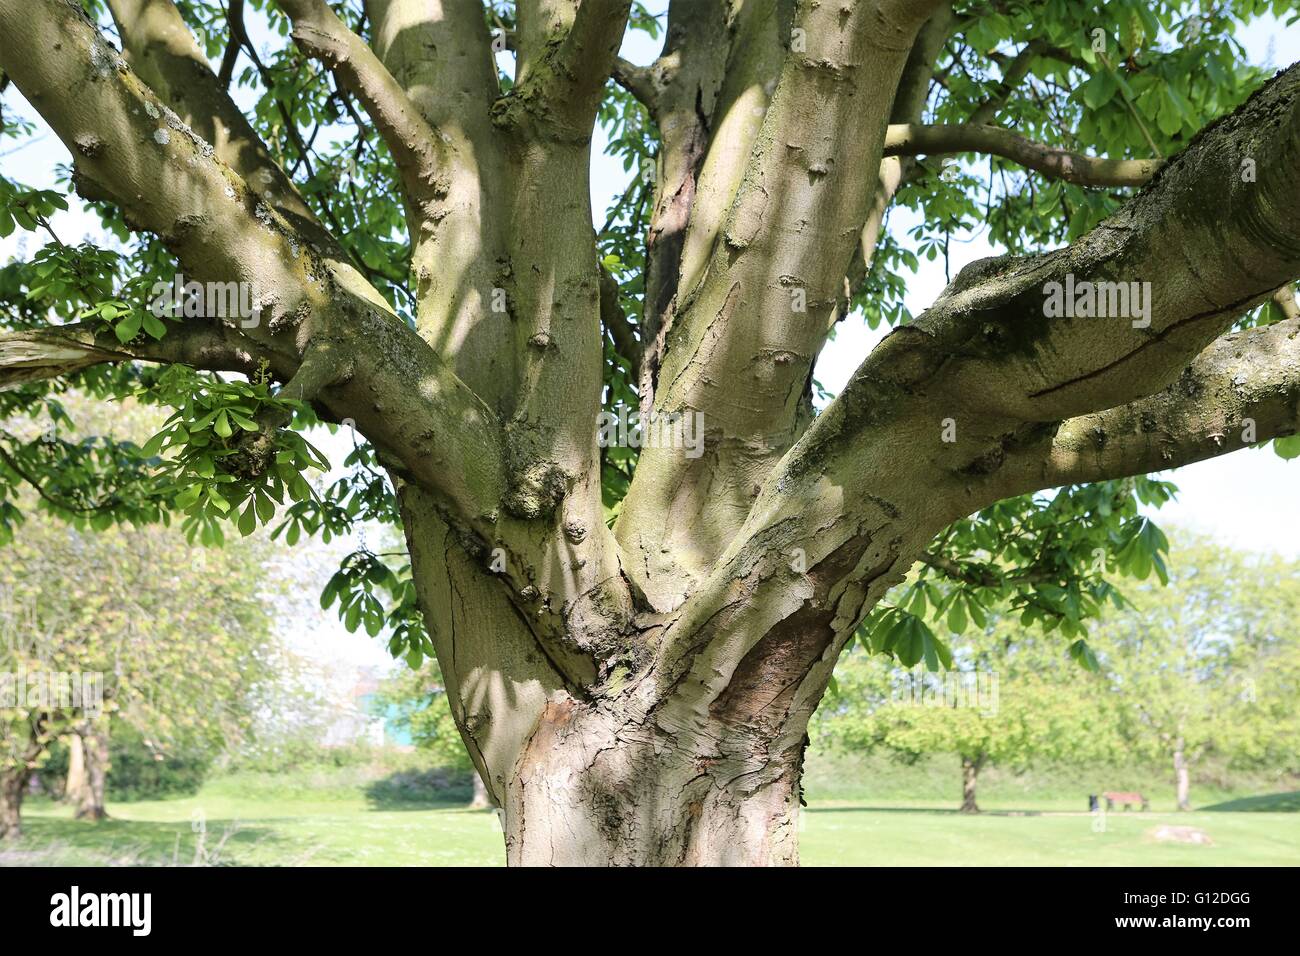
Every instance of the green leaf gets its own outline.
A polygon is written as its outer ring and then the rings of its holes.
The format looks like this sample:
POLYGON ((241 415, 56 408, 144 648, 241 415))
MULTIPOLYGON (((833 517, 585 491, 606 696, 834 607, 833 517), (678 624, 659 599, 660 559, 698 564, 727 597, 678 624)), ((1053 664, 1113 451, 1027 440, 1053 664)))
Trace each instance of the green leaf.
POLYGON ((965 602, 962 595, 958 594, 948 611, 947 620, 949 629, 956 634, 963 634, 967 626, 967 616, 964 607, 965 602))
POLYGON ((1100 671, 1100 663, 1085 640, 1077 640, 1069 646, 1069 654, 1072 659, 1086 670, 1094 673, 1100 671))
POLYGON ((230 438, 233 432, 226 410, 222 409, 219 413, 214 422, 213 429, 220 438, 230 438))
POLYGON ((162 450, 162 446, 169 433, 168 431, 163 431, 156 434, 148 440, 141 450, 142 457, 150 458, 158 456, 162 450))
POLYGON ((162 338, 166 332, 166 327, 159 319, 150 313, 142 312, 143 326, 146 333, 156 340, 162 338))
POLYGON ((120 342, 126 344, 136 337, 140 330, 142 322, 142 317, 140 313, 132 313, 114 326, 114 333, 120 342))
POLYGON ((255 503, 251 498, 248 504, 238 519, 237 526, 242 535, 247 536, 255 530, 257 522, 257 517, 255 509, 255 503))
POLYGON ((1279 457, 1285 460, 1292 460, 1300 457, 1300 434, 1295 435, 1273 440, 1273 450, 1279 457))
POLYGON ((1108 69, 1103 69, 1091 77, 1091 79, 1082 86, 1082 97, 1085 104, 1089 109, 1097 109, 1109 102, 1114 96, 1118 89, 1118 84, 1112 72, 1108 69))

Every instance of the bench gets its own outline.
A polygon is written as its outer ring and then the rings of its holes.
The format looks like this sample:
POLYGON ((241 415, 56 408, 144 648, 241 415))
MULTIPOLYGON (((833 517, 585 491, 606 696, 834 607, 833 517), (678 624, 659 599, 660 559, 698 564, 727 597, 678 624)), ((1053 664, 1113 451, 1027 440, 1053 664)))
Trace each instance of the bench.
POLYGON ((1106 791, 1101 794, 1107 805, 1107 810, 1113 810, 1116 805, 1122 805, 1126 811, 1135 806, 1139 806, 1143 812, 1149 810, 1149 802, 1145 796, 1138 792, 1106 791))

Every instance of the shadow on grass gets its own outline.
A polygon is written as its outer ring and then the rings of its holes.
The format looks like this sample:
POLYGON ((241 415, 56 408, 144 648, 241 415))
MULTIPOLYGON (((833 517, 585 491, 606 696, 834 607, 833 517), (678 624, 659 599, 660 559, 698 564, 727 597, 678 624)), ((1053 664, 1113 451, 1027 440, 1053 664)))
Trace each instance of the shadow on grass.
POLYGON ((1268 794, 1231 800, 1209 806, 1197 808, 1198 810, 1210 812, 1300 812, 1300 790, 1282 793, 1268 794))
POLYGON ((425 771, 399 771, 365 785, 363 792, 371 810, 406 811, 467 809, 473 795, 472 779, 468 773, 458 773, 439 768, 425 771))
POLYGON ((33 816, 24 818, 22 838, 0 846, 0 865, 29 866, 195 866, 239 866, 241 853, 256 845, 280 843, 272 829, 231 820, 206 820, 206 833, 195 833, 189 821, 164 822, 123 820, 110 818, 96 823, 66 819, 33 816))

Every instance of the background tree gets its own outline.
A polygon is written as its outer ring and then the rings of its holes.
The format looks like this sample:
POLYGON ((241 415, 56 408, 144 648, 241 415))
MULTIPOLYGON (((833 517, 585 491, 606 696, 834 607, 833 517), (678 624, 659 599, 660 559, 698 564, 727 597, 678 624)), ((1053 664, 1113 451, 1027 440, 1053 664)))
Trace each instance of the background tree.
POLYGON ((1122 721, 1129 752, 1171 767, 1178 809, 1191 810, 1190 785, 1196 766, 1207 754, 1216 753, 1242 764, 1270 764, 1280 772, 1295 764, 1295 721, 1292 715, 1297 671, 1297 616, 1300 612, 1300 583, 1294 563, 1236 553, 1205 540, 1189 538, 1186 546, 1176 549, 1169 587, 1140 587, 1134 591, 1135 612, 1109 618, 1099 629, 1095 646, 1111 686, 1112 707, 1122 721))
POLYGON ((1300 272, 1300 67, 1270 78, 1244 62, 1232 29, 1265 9, 1289 16, 1293 3, 1081 2, 690 0, 668 4, 663 55, 645 67, 618 57, 626 29, 661 30, 640 4, 625 0, 203 2, 0 0, 0 68, 70 151, 73 183, 125 245, 120 250, 67 245, 48 228, 58 197, 6 181, 5 219, 51 240, 3 279, 11 329, 0 341, 9 410, 40 411, 69 379, 107 399, 132 395, 175 408, 175 419, 144 448, 79 449, 10 443, 7 482, 37 484, 73 522, 151 521, 174 509, 205 543, 273 521, 284 538, 342 533, 355 521, 401 522, 409 553, 390 562, 361 548, 326 590, 351 625, 383 630, 415 666, 436 653, 468 752, 504 811, 511 863, 794 863, 805 731, 843 647, 861 626, 874 650, 911 655, 923 633, 881 598, 919 560, 952 578, 966 603, 1011 602, 1029 622, 1054 627, 1086 660, 1085 621, 1115 596, 1107 577, 1159 563, 1158 538, 1134 508, 1169 492, 1140 476, 1281 437, 1283 454, 1296 452, 1300 338, 1289 287, 1300 272), (1010 255, 968 266, 923 316, 905 316, 897 298, 916 255, 939 256, 950 233, 983 218, 1010 255), (864 360, 845 390, 814 415, 813 360, 851 309, 900 325, 864 360), (621 402, 703 426, 703 445, 602 449, 593 423, 602 407, 621 402), (191 304, 160 318, 141 301, 178 269, 195 282, 246 282, 261 311, 251 324, 191 304), (348 476, 320 494, 301 475, 321 460, 294 428, 318 420, 345 423, 360 436, 348 476), (589 200, 590 140, 599 121, 636 177, 596 230, 589 200), (1100 290, 1112 302, 1135 281, 1143 306, 1052 310, 1051 289, 1100 290), (883 233, 890 204, 914 206, 923 221, 909 246, 883 233), (951 154, 994 158, 986 179, 935 162, 951 154))
POLYGON ((980 771, 991 765, 1019 772, 1034 766, 1094 763, 1113 758, 1121 751, 1113 715, 1106 711, 1096 675, 1081 672, 1060 642, 1046 640, 1004 621, 994 621, 982 628, 970 628, 954 641, 951 668, 937 674, 918 667, 905 671, 878 657, 855 653, 843 657, 837 671, 837 694, 821 709, 817 722, 817 740, 856 751, 882 749, 908 761, 935 754, 957 754, 961 767, 961 812, 978 813, 977 788, 980 771))
POLYGON ((273 639, 269 609, 275 583, 264 578, 264 552, 251 541, 224 549, 191 550, 177 531, 158 526, 118 527, 84 534, 38 511, 31 511, 7 549, 3 583, 16 614, 11 622, 18 639, 5 656, 7 663, 22 654, 30 673, 69 672, 99 676, 103 710, 88 714, 85 707, 58 709, 38 704, 18 711, 5 728, 6 747, 22 750, 24 726, 42 727, 40 752, 26 761, 30 770, 43 760, 55 736, 64 735, 71 747, 67 794, 79 818, 103 818, 111 728, 120 721, 134 727, 157 760, 184 753, 216 753, 239 744, 255 717, 250 707, 260 682, 266 679, 273 639))

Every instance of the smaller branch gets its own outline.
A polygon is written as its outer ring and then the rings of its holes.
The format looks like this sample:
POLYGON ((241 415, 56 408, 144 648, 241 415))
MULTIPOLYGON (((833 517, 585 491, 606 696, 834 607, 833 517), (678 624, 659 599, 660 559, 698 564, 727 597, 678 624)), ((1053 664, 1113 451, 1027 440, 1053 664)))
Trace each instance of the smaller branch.
POLYGON ((653 75, 651 67, 642 67, 632 63, 621 56, 615 56, 611 73, 615 82, 642 103, 652 115, 656 114, 659 96, 653 82, 653 75))
MULTIPOLYGON (((973 111, 967 122, 976 125, 991 123, 1005 106, 1028 74, 1034 59, 1041 57, 1055 59, 1084 69, 1087 65, 1078 57, 1067 51, 1050 45, 1040 38, 1029 41, 1018 54, 1002 63, 1003 77, 985 101, 973 111)), ((995 61, 1006 58, 994 57, 995 61)))
POLYGON ((0 392, 31 382, 58 377, 98 364, 138 360, 166 363, 182 363, 209 370, 253 372, 259 361, 250 351, 251 343, 231 331, 239 340, 238 344, 226 340, 223 327, 188 324, 169 328, 166 336, 156 341, 143 336, 123 345, 105 328, 91 322, 0 334, 0 392))
MULTIPOLYGON (((1153 153, 1159 156, 1160 152, 1142 116, 1135 106, 1121 83, 1120 92, 1121 96, 1128 110, 1143 133, 1153 153)), ((1098 57, 1106 69, 1116 73, 1105 53, 1098 53, 1098 57)))
POLYGON ((955 580, 989 588, 998 587, 1003 583, 998 576, 985 568, 965 565, 943 555, 933 552, 925 552, 918 557, 919 561, 955 580))
POLYGON ((293 23, 292 36, 304 53, 323 62, 360 101, 392 152, 411 200, 420 203, 436 198, 440 165, 437 133, 421 115, 401 86, 384 66, 366 42, 344 24, 323 0, 276 0, 293 23))
POLYGON ((634 373, 639 373, 643 356, 643 345, 636 337, 631 324, 619 303, 619 286, 617 281, 607 269, 602 265, 600 269, 600 310, 602 322, 611 335, 618 353, 630 362, 634 373))
POLYGON ((971 152, 997 155, 1048 176, 1084 186, 1103 187, 1123 187, 1140 186, 1149 181, 1164 161, 1156 159, 1118 160, 1087 156, 1028 140, 1011 131, 995 126, 959 124, 946 125, 891 124, 887 129, 884 156, 940 155, 971 152))
MULTIPOLYGON (((0 461, 36 492, 39 497, 58 509, 72 513, 87 515, 96 514, 112 509, 116 503, 112 500, 90 505, 86 505, 64 499, 49 492, 34 475, 0 444, 0 461)), ((5 432, 5 437, 10 437, 5 432)))
POLYGON ((231 0, 227 12, 227 22, 229 26, 230 36, 218 73, 218 81, 222 87, 228 89, 233 77, 233 72, 241 47, 248 42, 243 18, 244 12, 244 0, 231 0))

